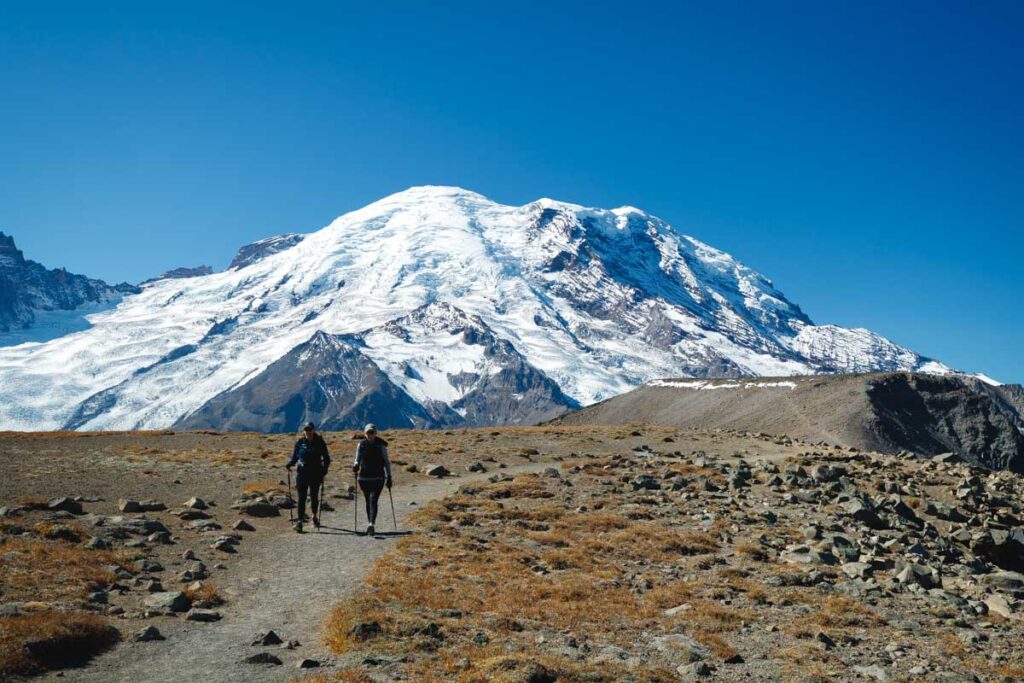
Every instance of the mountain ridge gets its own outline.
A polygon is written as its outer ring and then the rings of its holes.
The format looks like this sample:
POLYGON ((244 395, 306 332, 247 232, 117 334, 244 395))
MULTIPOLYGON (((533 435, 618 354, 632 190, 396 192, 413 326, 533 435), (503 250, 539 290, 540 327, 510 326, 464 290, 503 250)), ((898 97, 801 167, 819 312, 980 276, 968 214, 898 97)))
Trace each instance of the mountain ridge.
POLYGON ((332 335, 363 335, 365 355, 419 403, 469 411, 458 388, 472 376, 491 387, 483 403, 492 414, 474 417, 474 424, 507 422, 519 404, 497 398, 518 396, 527 385, 540 405, 585 405, 628 390, 652 378, 685 375, 703 377, 781 375, 869 370, 906 370, 946 373, 951 369, 865 330, 817 325, 765 277, 726 254, 631 206, 607 211, 546 199, 509 207, 462 188, 425 186, 410 188, 343 215, 316 232, 269 238, 240 249, 237 264, 222 273, 153 282, 112 310, 93 316, 93 328, 29 348, 0 348, 0 381, 30 398, 15 406, 0 407, 0 427, 20 429, 64 427, 90 396, 115 394, 78 429, 166 427, 192 414, 216 396, 244 385, 319 331, 332 335), (457 335, 417 328, 412 313, 436 302, 484 324, 492 337, 485 345, 473 344, 457 335), (384 332, 399 319, 410 327, 410 343, 384 332), (504 347, 506 368, 482 350, 504 347))

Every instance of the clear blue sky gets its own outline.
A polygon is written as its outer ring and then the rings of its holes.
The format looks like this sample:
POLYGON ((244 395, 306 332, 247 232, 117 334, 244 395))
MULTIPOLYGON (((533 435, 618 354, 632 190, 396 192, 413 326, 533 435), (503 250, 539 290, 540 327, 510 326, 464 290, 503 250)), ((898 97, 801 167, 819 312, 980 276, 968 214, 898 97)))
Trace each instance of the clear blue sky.
POLYGON ((294 2, 285 3, 151 3, 4 3, 0 13, 0 224, 33 259, 113 281, 138 281, 174 266, 205 264, 223 268, 239 245, 276 233, 312 230, 379 197, 415 184, 458 184, 509 204, 545 196, 603 207, 639 205, 765 273, 816 321, 867 327, 952 365, 1008 381, 1024 382, 1024 267, 1024 2, 810 2, 606 3, 294 2))

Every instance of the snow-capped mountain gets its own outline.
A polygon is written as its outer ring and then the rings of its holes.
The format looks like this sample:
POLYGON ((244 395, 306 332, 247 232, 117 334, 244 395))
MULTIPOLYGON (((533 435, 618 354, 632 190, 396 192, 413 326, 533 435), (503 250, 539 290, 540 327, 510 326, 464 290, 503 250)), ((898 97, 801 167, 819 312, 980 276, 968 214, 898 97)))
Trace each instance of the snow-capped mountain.
POLYGON ((335 426, 355 426, 368 414, 357 405, 388 411, 373 396, 382 391, 392 406, 388 426, 526 423, 613 396, 655 377, 784 375, 871 370, 910 370, 943 373, 949 369, 866 330, 818 326, 759 273, 637 208, 595 209, 544 199, 518 207, 501 205, 475 193, 452 187, 415 187, 342 216, 318 232, 267 239, 243 249, 229 270, 204 276, 156 281, 110 310, 90 317, 92 328, 48 342, 0 348, 0 429, 132 429, 179 425, 286 430, 312 415, 335 426))
POLYGON ((52 325, 62 321, 70 325, 75 316, 66 314, 86 309, 92 310, 120 300, 124 295, 139 292, 138 288, 126 283, 112 286, 102 281, 71 273, 63 269, 49 269, 34 261, 25 259, 23 254, 16 246, 12 237, 0 232, 0 333, 16 332, 14 336, 24 338, 18 334, 40 323, 52 325))

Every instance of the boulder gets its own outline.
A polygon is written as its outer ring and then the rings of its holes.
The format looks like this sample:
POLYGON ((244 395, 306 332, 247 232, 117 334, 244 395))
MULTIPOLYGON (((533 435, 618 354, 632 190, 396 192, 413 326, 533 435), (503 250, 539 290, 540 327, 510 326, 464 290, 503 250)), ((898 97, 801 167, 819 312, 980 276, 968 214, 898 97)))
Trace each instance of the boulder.
POLYGON ((85 514, 80 502, 68 497, 58 497, 52 499, 47 502, 47 509, 51 511, 61 511, 76 515, 85 514))
POLYGON ((280 511, 279 507, 265 500, 255 500, 251 501, 241 501, 232 506, 235 509, 241 514, 259 518, 270 517, 275 517, 280 515, 280 511))
POLYGON ((187 596, 183 593, 175 591, 166 591, 151 594, 146 597, 144 602, 146 606, 152 609, 176 612, 185 612, 189 610, 191 606, 191 602, 187 596))
POLYGON ((694 639, 682 634, 670 634, 663 636, 655 637, 652 641, 652 645, 659 651, 682 659, 685 664, 704 660, 710 657, 710 651, 694 639))
POLYGON ((427 465, 426 470, 426 475, 438 478, 443 478, 451 475, 450 471, 442 465, 427 465))

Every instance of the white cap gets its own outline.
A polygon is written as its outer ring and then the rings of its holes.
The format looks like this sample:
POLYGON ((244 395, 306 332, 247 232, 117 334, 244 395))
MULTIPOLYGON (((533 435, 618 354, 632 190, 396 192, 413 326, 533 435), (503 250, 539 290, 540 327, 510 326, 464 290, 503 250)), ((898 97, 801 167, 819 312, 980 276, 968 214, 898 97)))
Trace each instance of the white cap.
POLYGON ((377 430, 374 424, 371 423, 366 425, 364 429, 364 433, 374 432, 378 431, 377 430))

